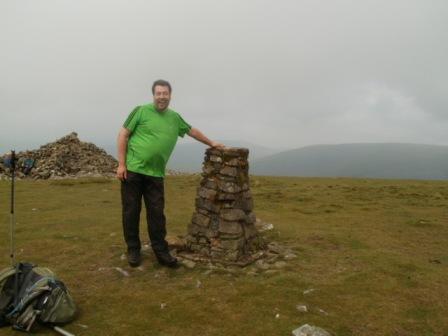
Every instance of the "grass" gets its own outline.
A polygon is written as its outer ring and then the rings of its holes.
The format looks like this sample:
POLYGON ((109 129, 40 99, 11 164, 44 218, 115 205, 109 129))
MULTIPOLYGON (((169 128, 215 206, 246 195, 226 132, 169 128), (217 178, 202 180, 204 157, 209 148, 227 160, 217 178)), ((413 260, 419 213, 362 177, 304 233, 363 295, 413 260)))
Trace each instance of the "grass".
MULTIPOLYGON (((100 179, 73 181, 18 181, 17 186, 17 243, 18 259, 49 267, 59 275, 71 291, 80 309, 80 316, 66 329, 78 335, 290 335, 292 330, 305 323, 318 325, 337 335, 448 335, 448 183, 441 181, 398 181, 392 180, 281 178, 253 176, 251 180, 257 216, 264 221, 273 223, 275 228, 266 235, 268 239, 278 241, 294 249, 299 258, 289 261, 287 268, 276 274, 249 275, 245 272, 208 274, 203 268, 170 270, 158 266, 150 253, 145 256, 143 271, 129 268, 120 257, 124 251, 121 229, 121 214, 118 182, 100 179), (120 267, 130 272, 130 277, 124 277, 112 267, 120 267), (298 304, 307 304, 309 311, 304 313, 295 309, 298 304), (316 289, 306 295, 302 291, 316 289)), ((198 176, 172 176, 166 180, 166 208, 169 235, 184 234, 193 210, 195 191, 199 181, 198 176)), ((0 257, 0 268, 8 266, 9 184, 0 180, 0 257)), ((147 241, 146 225, 142 219, 141 239, 147 241)), ((1 335, 16 335, 10 328, 2 328, 1 335)), ((53 334, 42 329, 41 334, 53 334)))

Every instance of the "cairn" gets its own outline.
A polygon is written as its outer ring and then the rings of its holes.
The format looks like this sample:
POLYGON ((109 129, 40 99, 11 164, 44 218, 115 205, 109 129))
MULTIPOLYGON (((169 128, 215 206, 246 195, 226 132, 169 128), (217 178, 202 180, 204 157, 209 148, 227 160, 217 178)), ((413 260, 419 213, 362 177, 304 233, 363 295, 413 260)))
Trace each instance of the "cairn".
MULTIPOLYGON (((117 160, 102 149, 91 143, 84 142, 79 139, 77 133, 73 132, 55 141, 42 146, 38 149, 25 151, 16 154, 18 160, 17 165, 17 178, 46 179, 89 177, 114 177, 117 164, 117 160), (31 161, 33 165, 26 167, 27 161, 31 161)), ((8 171, 3 162, 3 158, 0 158, 0 179, 8 176, 8 171)))
POLYGON ((197 191, 196 208, 189 226, 186 241, 187 249, 193 253, 190 259, 203 260, 209 260, 226 264, 235 264, 244 266, 262 256, 263 243, 255 227, 256 218, 253 209, 253 201, 249 185, 248 149, 240 148, 213 149, 209 147, 206 152, 200 186, 197 191))

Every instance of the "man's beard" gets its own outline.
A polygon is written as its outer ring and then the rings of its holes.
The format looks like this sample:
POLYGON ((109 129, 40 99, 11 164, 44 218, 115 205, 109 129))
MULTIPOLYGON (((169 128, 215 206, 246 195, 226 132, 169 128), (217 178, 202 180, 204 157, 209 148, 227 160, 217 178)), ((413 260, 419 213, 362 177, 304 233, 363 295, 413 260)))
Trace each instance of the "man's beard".
POLYGON ((169 102, 169 100, 165 100, 163 101, 157 100, 156 103, 156 108, 160 111, 162 111, 168 108, 169 102))

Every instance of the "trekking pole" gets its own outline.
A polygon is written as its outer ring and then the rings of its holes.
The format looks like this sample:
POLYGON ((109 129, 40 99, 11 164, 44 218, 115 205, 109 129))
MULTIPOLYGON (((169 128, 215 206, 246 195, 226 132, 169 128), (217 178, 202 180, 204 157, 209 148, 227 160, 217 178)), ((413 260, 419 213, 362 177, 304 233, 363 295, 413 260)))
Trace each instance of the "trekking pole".
POLYGON ((75 336, 75 335, 59 327, 55 326, 54 325, 53 330, 62 335, 67 336, 75 336))
POLYGON ((10 160, 11 182, 11 194, 10 221, 10 252, 11 264, 14 268, 15 264, 15 250, 14 241, 15 219, 15 162, 16 158, 14 149, 11 152, 10 160))
POLYGON ((10 250, 11 266, 15 268, 16 270, 14 277, 14 306, 16 306, 18 302, 18 294, 19 272, 19 266, 15 260, 15 199, 15 178, 16 158, 15 151, 11 150, 9 162, 9 166, 11 174, 11 196, 10 219, 10 250))

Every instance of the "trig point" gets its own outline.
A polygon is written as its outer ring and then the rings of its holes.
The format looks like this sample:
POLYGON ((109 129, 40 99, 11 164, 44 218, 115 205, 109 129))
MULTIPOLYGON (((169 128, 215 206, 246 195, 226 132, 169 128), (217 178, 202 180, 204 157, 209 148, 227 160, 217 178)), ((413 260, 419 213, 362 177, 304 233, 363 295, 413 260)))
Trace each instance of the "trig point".
POLYGON ((245 266, 263 255, 261 251, 263 244, 255 227, 256 216, 253 212, 253 201, 250 189, 248 172, 249 168, 248 159, 249 150, 245 148, 236 148, 216 149, 208 148, 204 160, 202 177, 196 198, 196 208, 188 228, 187 243, 187 248, 197 259, 208 260, 225 264, 235 264, 245 266))

